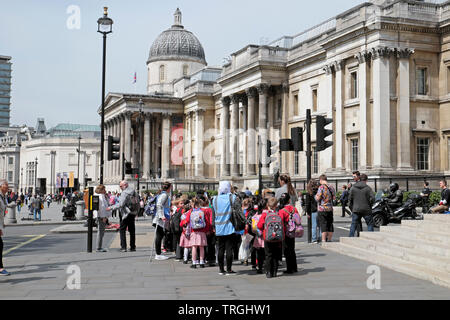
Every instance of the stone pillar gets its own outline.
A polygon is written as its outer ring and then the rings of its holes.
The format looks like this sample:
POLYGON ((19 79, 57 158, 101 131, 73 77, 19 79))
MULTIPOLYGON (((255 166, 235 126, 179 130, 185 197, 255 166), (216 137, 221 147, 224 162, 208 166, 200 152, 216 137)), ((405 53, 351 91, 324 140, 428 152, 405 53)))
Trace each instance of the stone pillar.
POLYGON ((108 137, 110 134, 111 128, 111 124, 110 120, 109 120, 105 122, 105 147, 104 152, 105 150, 104 161, 104 180, 105 182, 109 182, 111 178, 110 167, 112 162, 108 161, 108 137))
POLYGON ((171 163, 170 154, 170 146, 171 148, 170 139, 170 126, 171 114, 165 113, 163 114, 162 127, 162 146, 161 169, 161 179, 168 179, 170 175, 170 161, 171 163))
POLYGON ((145 118, 144 123, 144 141, 143 170, 143 178, 145 179, 149 179, 150 171, 150 161, 151 147, 150 143, 151 121, 151 114, 144 114, 145 118))
POLYGON ((231 176, 235 177, 239 176, 239 167, 238 163, 239 153, 238 143, 239 123, 239 103, 240 97, 236 94, 231 96, 231 126, 230 130, 231 140, 231 176))
POLYGON ((195 161, 195 178, 204 178, 204 167, 203 156, 204 136, 203 138, 204 130, 204 115, 206 110, 202 109, 198 109, 196 112, 196 119, 197 117, 196 126, 196 141, 195 146, 196 144, 195 161))
POLYGON ((240 95, 240 101, 242 106, 243 116, 242 120, 243 126, 244 127, 240 128, 240 132, 242 132, 242 142, 243 158, 243 162, 242 164, 243 170, 242 174, 244 177, 248 175, 248 151, 247 153, 248 147, 247 137, 248 123, 248 116, 247 97, 244 95, 240 95))
POLYGON ((7 209, 8 213, 7 214, 5 217, 6 218, 5 221, 6 224, 17 224, 16 213, 16 206, 17 206, 15 202, 12 202, 7 205, 7 209))
POLYGON ((259 125, 260 147, 260 154, 262 165, 262 175, 269 175, 269 170, 267 154, 266 149, 268 137, 267 130, 267 119, 268 99, 269 85, 265 84, 260 84, 258 88, 259 98, 259 125))
POLYGON ((367 169, 367 146, 368 142, 367 109, 367 62, 368 56, 367 52, 361 52, 356 55, 356 57, 359 63, 358 78, 358 95, 360 103, 359 118, 360 124, 359 151, 360 169, 363 170, 367 169))
MULTIPOLYGON (((112 174, 114 182, 115 183, 117 182, 119 174, 118 173, 118 169, 120 162, 121 161, 114 160, 113 163, 113 174, 112 174)), ((119 121, 118 118, 114 118, 113 121, 114 124, 113 127, 114 128, 113 137, 120 137, 119 125, 119 121)))
POLYGON ((186 119, 185 138, 184 143, 184 147, 185 155, 184 153, 185 163, 185 176, 187 179, 191 177, 192 176, 191 171, 191 162, 192 154, 191 156, 192 136, 191 126, 192 118, 192 112, 185 113, 186 119))
POLYGON ((247 143, 247 176, 255 176, 256 174, 257 155, 256 150, 256 138, 255 115, 255 108, 256 98, 257 92, 255 88, 250 88, 246 90, 246 94, 248 99, 248 113, 247 118, 248 122, 247 127, 247 136, 248 134, 247 143))
POLYGON ((410 80, 409 60, 414 51, 410 49, 397 50, 397 57, 399 60, 399 79, 398 108, 397 117, 398 121, 397 130, 397 148, 398 152, 397 159, 397 169, 404 171, 412 171, 413 169, 411 163, 411 153, 410 149, 411 143, 410 112, 410 85, 409 78, 410 80))
POLYGON ((230 177, 229 156, 228 150, 229 143, 228 132, 229 114, 230 98, 226 97, 222 99, 221 125, 222 144, 221 167, 221 177, 230 177))
POLYGON ((124 134, 125 136, 124 142, 125 140, 125 158, 127 162, 131 162, 132 147, 131 134, 131 112, 125 112, 124 117, 125 115, 125 130, 124 134))
MULTIPOLYGON (((291 137, 289 131, 288 120, 289 122, 289 86, 287 82, 286 82, 281 85, 282 103, 282 114, 281 135, 282 139, 290 139, 291 137)), ((288 161, 289 152, 282 152, 282 169, 280 173, 284 173, 289 174, 288 161)))
POLYGON ((76 202, 76 220, 83 220, 84 218, 84 214, 85 204, 84 200, 81 200, 76 202))
POLYGON ((374 154, 373 165, 374 169, 391 169, 390 145, 391 143, 390 126, 390 87, 389 62, 390 48, 374 48, 372 51, 373 65, 372 69, 373 77, 373 156, 374 154))
POLYGON ((336 155, 336 170, 344 170, 343 161, 343 147, 344 131, 343 124, 344 126, 343 111, 343 75, 342 71, 343 65, 343 61, 339 61, 334 63, 334 67, 336 72, 335 99, 336 118, 335 121, 335 141, 336 145, 335 149, 336 155))
POLYGON ((119 118, 120 119, 121 133, 121 151, 120 174, 120 180, 122 180, 122 178, 124 175, 123 171, 124 161, 125 159, 128 160, 128 159, 124 158, 126 145, 125 142, 125 118, 123 114, 121 114, 119 118))

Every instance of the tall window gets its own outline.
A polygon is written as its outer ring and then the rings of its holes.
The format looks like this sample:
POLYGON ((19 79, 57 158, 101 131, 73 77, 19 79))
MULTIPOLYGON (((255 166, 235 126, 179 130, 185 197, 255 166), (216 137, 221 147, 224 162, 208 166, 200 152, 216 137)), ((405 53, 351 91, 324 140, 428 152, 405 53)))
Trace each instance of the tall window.
POLYGON ((14 158, 13 157, 9 157, 8 162, 9 165, 13 165, 14 163, 14 158))
POLYGON ((313 158, 313 172, 314 174, 318 174, 319 172, 319 166, 318 155, 317 148, 315 147, 312 148, 313 158))
POLYGON ((448 170, 450 170, 450 136, 447 140, 448 144, 448 170))
POLYGON ((312 90, 312 108, 313 112, 317 112, 318 108, 317 101, 318 96, 317 98, 318 93, 317 89, 313 89, 315 90, 312 90))
POLYGON ((420 170, 430 170, 429 156, 430 150, 430 139, 428 138, 417 138, 417 169, 420 170))
POLYGON ((358 80, 357 73, 356 71, 351 73, 351 97, 349 98, 353 99, 356 99, 358 96, 358 80))
POLYGON ((160 82, 164 82, 165 80, 165 66, 163 65, 161 65, 159 70, 159 74, 160 82))
POLYGON ((427 95, 427 68, 418 68, 417 71, 417 91, 418 95, 427 95))
POLYGON ((295 152, 294 155, 294 173, 295 175, 299 175, 299 152, 295 152))
POLYGON ((188 67, 189 66, 185 65, 183 67, 183 76, 187 76, 188 74, 188 67))
POLYGON ((450 66, 447 66, 447 93, 450 93, 450 66))
POLYGON ((299 105, 298 94, 297 94, 295 95, 294 96, 294 116, 298 116, 299 114, 299 105))
POLYGON ((280 121, 282 120, 282 100, 280 99, 278 100, 277 109, 277 120, 280 121))
POLYGON ((352 164, 351 162, 352 171, 356 171, 359 170, 359 143, 358 139, 352 139, 350 140, 351 146, 351 154, 352 164))
POLYGON ((13 181, 13 172, 12 171, 8 171, 8 182, 12 183, 13 181))

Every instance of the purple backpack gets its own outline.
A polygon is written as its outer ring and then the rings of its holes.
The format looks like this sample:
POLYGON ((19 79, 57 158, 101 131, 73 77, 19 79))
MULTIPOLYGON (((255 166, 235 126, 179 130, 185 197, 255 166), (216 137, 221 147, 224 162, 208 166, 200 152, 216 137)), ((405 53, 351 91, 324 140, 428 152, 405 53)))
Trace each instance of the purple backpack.
POLYGON ((301 223, 301 219, 300 215, 296 212, 295 213, 295 208, 292 212, 288 212, 285 208, 284 210, 288 213, 290 218, 289 219, 288 224, 286 230, 286 236, 289 238, 299 238, 303 237, 304 233, 304 229, 301 223))

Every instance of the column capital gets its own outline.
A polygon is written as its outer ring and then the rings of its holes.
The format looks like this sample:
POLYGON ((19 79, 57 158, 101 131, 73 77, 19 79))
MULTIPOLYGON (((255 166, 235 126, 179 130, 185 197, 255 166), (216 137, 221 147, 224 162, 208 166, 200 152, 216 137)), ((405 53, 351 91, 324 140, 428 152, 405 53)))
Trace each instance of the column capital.
POLYGON ((234 104, 239 104, 240 100, 240 95, 238 94, 232 94, 230 97, 231 103, 234 104))
POLYGON ((248 99, 252 99, 256 98, 257 94, 257 92, 256 88, 252 87, 248 88, 245 91, 248 98, 248 99))
POLYGON ((240 101, 244 107, 245 106, 248 105, 248 99, 246 94, 240 94, 240 101))
POLYGON ((127 120, 131 120, 132 112, 130 111, 126 111, 122 113, 123 117, 127 120))
POLYGON ((268 95, 269 93, 269 88, 270 88, 269 84, 265 83, 261 83, 257 88, 259 95, 268 95))
POLYGON ((375 48, 372 48, 370 51, 371 56, 373 60, 375 60, 379 58, 388 57, 389 57, 393 50, 392 48, 384 47, 379 47, 375 48))
POLYGON ((343 60, 340 60, 333 62, 332 65, 335 71, 337 72, 342 71, 342 70, 344 66, 344 62, 343 60))
POLYGON ((367 62, 370 58, 370 54, 366 51, 364 49, 364 51, 357 53, 354 57, 357 59, 359 64, 362 64, 367 62))
POLYGON ((196 109, 195 113, 198 115, 204 115, 206 113, 206 109, 204 108, 200 108, 196 109))
POLYGON ((330 64, 328 66, 327 64, 324 68, 323 66, 323 71, 325 71, 326 75, 331 75, 333 72, 333 66, 334 65, 330 64))
POLYGON ((415 50, 410 48, 403 48, 401 49, 395 49, 395 52, 398 59, 409 59, 412 54, 414 54, 415 50))
POLYGON ((170 119, 172 117, 172 113, 170 112, 162 112, 161 114, 163 119, 170 119))
POLYGON ((230 97, 222 97, 221 101, 223 106, 225 107, 229 107, 229 106, 231 102, 231 101, 230 97))

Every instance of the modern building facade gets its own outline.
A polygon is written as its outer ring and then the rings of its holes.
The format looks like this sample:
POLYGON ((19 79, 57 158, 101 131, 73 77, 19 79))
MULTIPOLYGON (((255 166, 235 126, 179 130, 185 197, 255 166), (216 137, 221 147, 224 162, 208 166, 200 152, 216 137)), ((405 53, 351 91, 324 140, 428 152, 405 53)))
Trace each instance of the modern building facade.
MULTIPOLYGON (((142 164, 144 180, 152 177, 190 181, 205 181, 232 180, 239 185, 256 189, 259 157, 266 164, 266 140, 277 141, 281 138, 290 138, 291 128, 304 126, 307 109, 311 109, 314 123, 317 115, 333 118, 333 147, 320 153, 313 151, 313 176, 325 173, 336 178, 348 178, 353 170, 366 171, 371 177, 440 176, 450 174, 450 84, 450 4, 406 0, 366 2, 299 34, 282 37, 266 45, 249 45, 232 54, 230 61, 220 68, 207 67, 199 42, 182 35, 181 12, 175 12, 175 24, 180 30, 169 29, 170 36, 159 37, 150 51, 148 95, 109 94, 107 102, 107 129, 124 137, 125 158, 142 164), (144 103, 145 119, 138 124, 140 98, 144 103), (182 156, 182 163, 173 157, 182 156), (188 65, 192 59, 198 64, 188 65)), ((276 162, 263 166, 262 173, 266 178, 279 169, 297 179, 306 179, 306 154, 289 152, 276 162)), ((108 163, 107 181, 116 183, 121 174, 118 163, 108 163)))
POLYGON ((12 63, 10 62, 12 58, 9 56, 4 56, 0 55, 0 126, 9 127, 10 123, 10 116, 11 94, 12 68, 12 63))

